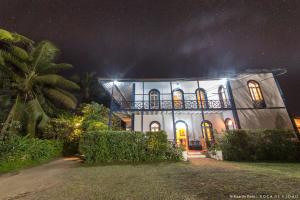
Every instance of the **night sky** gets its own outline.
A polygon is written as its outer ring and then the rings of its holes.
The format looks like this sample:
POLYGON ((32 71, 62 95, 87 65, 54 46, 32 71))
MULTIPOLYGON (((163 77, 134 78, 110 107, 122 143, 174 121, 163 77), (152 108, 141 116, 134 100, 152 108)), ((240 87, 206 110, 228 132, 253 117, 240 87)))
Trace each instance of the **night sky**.
POLYGON ((287 99, 288 107, 292 114, 300 115, 300 1, 248 0, 221 1, 179 0, 158 0, 154 1, 140 0, 109 1, 99 0, 0 0, 0 27, 22 34, 36 41, 46 39, 55 43, 62 51, 59 61, 70 63, 74 65, 74 69, 71 73, 80 73, 88 71, 96 71, 100 77, 141 78, 180 77, 196 77, 209 76, 226 72, 240 72, 247 69, 287 67, 288 71, 286 75, 279 77, 280 83, 287 99))

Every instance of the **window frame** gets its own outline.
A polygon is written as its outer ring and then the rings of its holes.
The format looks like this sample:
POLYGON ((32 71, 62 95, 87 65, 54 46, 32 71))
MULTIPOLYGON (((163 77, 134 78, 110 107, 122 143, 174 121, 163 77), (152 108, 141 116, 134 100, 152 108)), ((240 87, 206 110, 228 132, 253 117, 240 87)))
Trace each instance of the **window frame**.
POLYGON ((157 121, 153 121, 149 124, 149 128, 150 132, 157 132, 161 131, 161 124, 157 121), (158 124, 158 128, 159 126, 158 131, 152 131, 152 125, 154 124, 158 124))
POLYGON ((221 108, 227 108, 228 106, 228 102, 227 104, 228 99, 224 85, 220 85, 218 89, 218 92, 220 104, 221 108), (225 96, 225 100, 224 98, 225 96))
MULTIPOLYGON (((207 97, 207 93, 206 90, 204 88, 198 88, 195 90, 195 94, 196 94, 196 101, 197 101, 197 106, 199 110, 199 108, 208 109, 209 108, 209 104, 208 104, 208 97, 207 97), (204 95, 204 98, 205 98, 204 100, 201 98, 201 100, 200 100, 200 98, 198 99, 198 91, 199 91, 199 93, 201 92, 203 92, 204 95), (202 102, 204 103, 204 106, 202 106, 203 105, 202 102), (202 102, 199 101, 202 101, 202 102), (200 102, 200 103, 199 103, 200 102)), ((200 95, 200 94, 199 94, 200 95)))
POLYGON ((185 108, 185 104, 184 91, 182 89, 176 88, 178 89, 173 89, 172 94, 172 102, 173 100, 174 109, 180 109, 178 110, 183 109, 185 108), (175 102, 174 97, 174 93, 176 92, 180 92, 182 97, 182 99, 180 100, 176 100, 176 102, 175 102), (176 108, 175 103, 177 102, 180 102, 181 100, 181 106, 180 108, 176 108))
POLYGON ((157 89, 151 89, 148 94, 149 100, 149 108, 152 109, 160 109, 160 91, 157 89), (157 106, 152 106, 151 103, 152 99, 151 98, 151 93, 153 92, 157 92, 158 98, 158 100, 155 100, 158 102, 158 106, 156 107, 157 106))
POLYGON ((215 139, 214 132, 213 131, 213 127, 212 123, 208 120, 203 120, 201 123, 201 129, 205 139, 210 142, 214 141, 215 139), (209 128, 211 132, 211 139, 210 141, 208 137, 207 139, 204 131, 203 128, 207 127, 202 125, 205 123, 209 124, 209 125, 208 129, 209 128))
POLYGON ((226 118, 224 121, 225 127, 227 131, 234 130, 236 129, 234 121, 230 118, 226 118), (232 125, 233 129, 229 129, 227 122, 230 121, 228 120, 232 121, 232 125))
POLYGON ((258 82, 259 81, 253 80, 249 80, 247 83, 247 85, 249 92, 250 97, 253 103, 254 108, 266 108, 266 105, 264 96, 262 90, 262 88, 258 82), (257 91, 255 92, 261 95, 261 100, 256 100, 252 95, 252 93, 253 89, 257 91), (254 87, 250 87, 249 84, 251 84, 252 83, 256 86, 254 87))

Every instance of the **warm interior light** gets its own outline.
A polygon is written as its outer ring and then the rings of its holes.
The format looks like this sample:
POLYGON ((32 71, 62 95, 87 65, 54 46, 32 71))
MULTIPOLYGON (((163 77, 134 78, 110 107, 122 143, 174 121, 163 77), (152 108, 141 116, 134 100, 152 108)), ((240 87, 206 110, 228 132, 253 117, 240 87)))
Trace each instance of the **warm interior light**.
POLYGON ((228 120, 227 123, 229 126, 232 126, 233 124, 232 120, 228 120))

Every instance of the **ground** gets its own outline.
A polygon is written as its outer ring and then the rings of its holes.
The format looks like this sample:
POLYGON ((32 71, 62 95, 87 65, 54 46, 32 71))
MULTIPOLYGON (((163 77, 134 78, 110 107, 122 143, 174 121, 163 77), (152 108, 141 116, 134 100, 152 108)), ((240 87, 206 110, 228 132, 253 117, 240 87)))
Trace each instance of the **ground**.
POLYGON ((129 165, 108 165, 87 167, 76 158, 62 158, 40 166, 23 170, 19 172, 6 174, 0 176, 0 199, 36 199, 40 200, 49 199, 61 200, 66 199, 135 199, 229 199, 230 195, 264 195, 298 195, 297 199, 300 199, 300 163, 296 164, 264 163, 238 163, 217 161, 209 159, 196 159, 189 162, 149 164, 129 165))

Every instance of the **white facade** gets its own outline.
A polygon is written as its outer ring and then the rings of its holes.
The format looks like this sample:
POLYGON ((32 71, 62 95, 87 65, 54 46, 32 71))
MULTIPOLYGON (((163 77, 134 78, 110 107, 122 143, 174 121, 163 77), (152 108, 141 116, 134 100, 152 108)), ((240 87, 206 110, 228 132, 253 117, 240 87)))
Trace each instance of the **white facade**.
POLYGON ((209 80, 193 79, 155 80, 126 80, 113 83, 107 80, 100 80, 103 85, 114 97, 115 108, 113 107, 114 112, 127 119, 127 126, 136 131, 140 131, 144 132, 151 131, 150 125, 153 123, 159 124, 160 129, 167 132, 169 140, 178 140, 179 134, 176 122, 186 125, 186 139, 189 144, 195 142, 199 144, 204 138, 208 139, 209 137, 206 129, 202 127, 202 122, 208 122, 211 126, 214 135, 220 134, 225 130, 229 128, 254 129, 276 128, 289 129, 293 129, 292 123, 285 106, 280 89, 276 82, 273 73, 257 73, 259 74, 247 73, 226 79, 222 78, 209 80), (233 127, 226 127, 225 121, 229 119, 233 122, 233 127), (205 95, 201 96, 198 90, 205 91, 205 95), (224 89, 222 94, 220 87, 224 89), (150 95, 154 93, 154 97, 150 95), (249 85, 250 82, 254 84, 249 85))

